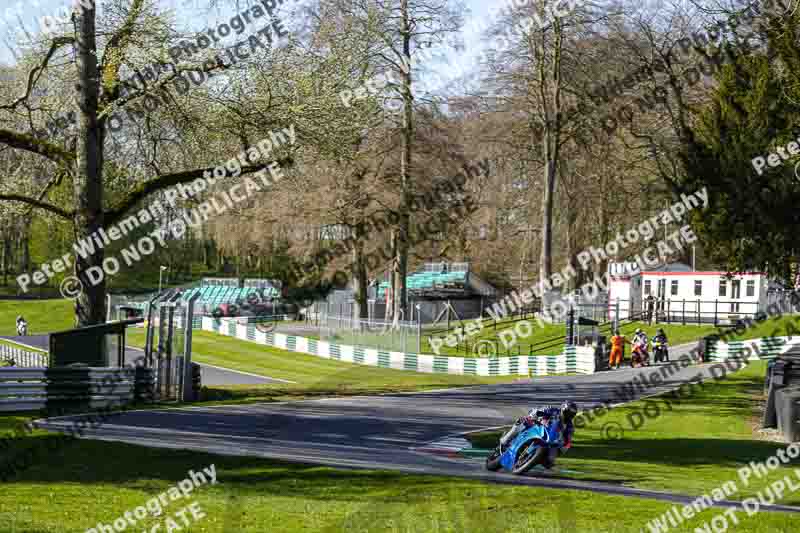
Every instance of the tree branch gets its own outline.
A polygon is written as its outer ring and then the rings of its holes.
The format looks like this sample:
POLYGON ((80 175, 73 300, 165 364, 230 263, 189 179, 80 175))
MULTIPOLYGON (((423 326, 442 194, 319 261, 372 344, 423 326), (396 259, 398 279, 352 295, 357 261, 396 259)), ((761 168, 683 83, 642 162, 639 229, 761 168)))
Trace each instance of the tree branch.
MULTIPOLYGON (((50 190, 54 185, 60 185, 67 173, 65 170, 59 170, 48 182, 37 196, 36 201, 42 202, 50 190)), ((31 206, 26 213, 31 213, 29 212, 36 207, 31 206)))
POLYGON ((39 139, 31 135, 18 133, 13 131, 0 128, 0 144, 4 144, 10 147, 27 151, 47 158, 57 163, 61 163, 72 164, 75 160, 75 155, 50 142, 39 139))
POLYGON ((104 53, 100 69, 102 73, 103 95, 102 99, 104 103, 114 102, 118 97, 120 90, 119 70, 122 64, 125 51, 129 45, 135 29, 136 22, 143 11, 144 0, 135 0, 122 26, 109 40, 104 53))
MULTIPOLYGON (((149 195, 176 185, 188 183, 204 176, 205 172, 213 172, 214 167, 205 168, 162 175, 139 184, 126 198, 113 208, 105 212, 104 219, 104 227, 108 227, 116 222, 130 210, 149 195)), ((273 162, 266 164, 242 167, 240 176, 251 174, 268 168, 273 162)), ((294 163, 294 159, 290 156, 276 162, 282 166, 290 166, 294 163)), ((226 169, 226 177, 233 177, 226 169)))
POLYGON ((0 201, 7 201, 24 203, 33 207, 45 210, 58 215, 68 220, 72 220, 74 212, 67 211, 58 207, 37 199, 15 194, 0 194, 0 201))
POLYGON ((48 64, 50 60, 57 50, 65 45, 74 43, 74 38, 65 36, 55 38, 51 43, 50 48, 40 64, 35 67, 29 72, 27 84, 25 93, 12 103, 7 105, 0 106, 0 110, 13 110, 22 103, 28 100, 32 91, 48 64))

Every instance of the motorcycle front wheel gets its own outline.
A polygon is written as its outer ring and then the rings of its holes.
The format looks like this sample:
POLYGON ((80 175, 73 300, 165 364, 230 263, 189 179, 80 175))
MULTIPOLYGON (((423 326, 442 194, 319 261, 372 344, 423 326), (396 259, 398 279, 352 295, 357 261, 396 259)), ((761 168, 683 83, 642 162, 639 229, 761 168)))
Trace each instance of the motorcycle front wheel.
POLYGON ((534 441, 530 441, 518 451, 512 473, 516 475, 521 475, 525 473, 537 464, 544 464, 548 454, 548 449, 545 447, 539 447, 534 453, 529 456, 526 456, 528 449, 534 445, 534 441))
POLYGON ((498 446, 486 459, 485 465, 487 470, 492 471, 498 471, 501 467, 501 452, 498 446))

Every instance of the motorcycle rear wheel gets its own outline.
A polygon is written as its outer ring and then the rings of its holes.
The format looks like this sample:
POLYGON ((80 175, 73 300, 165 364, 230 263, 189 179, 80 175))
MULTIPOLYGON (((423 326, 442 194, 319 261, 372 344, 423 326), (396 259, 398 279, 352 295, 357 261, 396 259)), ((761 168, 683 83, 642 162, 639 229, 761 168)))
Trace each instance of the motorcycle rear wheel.
POLYGON ((501 467, 501 457, 502 455, 498 447, 493 451, 486 459, 485 465, 487 470, 492 471, 498 471, 501 467))
POLYGON ((537 464, 545 464, 549 450, 545 447, 540 447, 530 456, 526 459, 521 461, 523 456, 530 446, 535 444, 531 441, 521 449, 518 452, 512 472, 515 475, 521 475, 525 473, 537 464))

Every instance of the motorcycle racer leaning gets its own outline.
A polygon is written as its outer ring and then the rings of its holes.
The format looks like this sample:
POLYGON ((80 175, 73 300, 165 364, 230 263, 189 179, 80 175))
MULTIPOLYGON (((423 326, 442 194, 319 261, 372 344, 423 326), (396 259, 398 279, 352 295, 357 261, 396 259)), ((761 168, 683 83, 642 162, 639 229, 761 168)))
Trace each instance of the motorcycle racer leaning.
POLYGON ((573 420, 579 409, 574 401, 565 401, 560 407, 546 406, 531 409, 527 416, 519 418, 509 431, 501 437, 500 443, 503 448, 509 445, 518 434, 538 423, 546 423, 560 421, 560 429, 562 444, 560 448, 551 448, 545 467, 550 468, 555 464, 555 460, 559 453, 563 454, 571 447, 574 430, 573 420))

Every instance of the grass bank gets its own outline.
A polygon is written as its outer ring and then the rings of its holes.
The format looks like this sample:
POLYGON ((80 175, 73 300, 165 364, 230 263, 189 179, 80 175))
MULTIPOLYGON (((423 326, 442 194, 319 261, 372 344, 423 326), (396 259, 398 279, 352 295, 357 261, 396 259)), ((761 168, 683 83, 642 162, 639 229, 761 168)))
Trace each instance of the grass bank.
MULTIPOLYGON (((492 383, 512 382, 521 376, 496 377, 466 376, 443 374, 429 374, 373 367, 327 359, 279 349, 204 331, 194 331, 193 336, 193 359, 197 362, 294 382, 294 384, 281 384, 258 386, 239 386, 217 387, 206 390, 204 400, 232 400, 249 402, 338 395, 356 395, 427 390, 492 383)), ((144 330, 129 330, 128 337, 129 344, 142 347, 144 343, 144 330)))
POLYGON ((22 314, 28 323, 28 335, 35 335, 57 331, 62 331, 74 327, 74 301, 65 299, 58 299, 54 300, 0 300, 0 335, 12 336, 16 334, 16 317, 22 314))
POLYGON ((754 322, 752 327, 748 328, 740 333, 731 335, 730 340, 743 340, 770 337, 795 337, 800 336, 800 314, 795 315, 783 315, 759 322, 754 322))
MULTIPOLYGON (((48 446, 54 436, 38 431, 0 453, 0 465, 24 447, 38 446, 43 450, 34 464, 6 481, 0 504, 0 533, 55 533, 83 531, 102 523, 109 525, 117 518, 145 504, 193 472, 214 465, 219 483, 196 488, 189 498, 170 502, 159 519, 149 515, 130 530, 147 531, 161 522, 160 531, 166 531, 165 516, 184 526, 174 513, 194 501, 206 516, 188 527, 173 531, 216 533, 244 532, 297 533, 325 532, 372 533, 426 533, 435 532, 496 533, 532 531, 543 532, 640 532, 649 520, 668 510, 669 504, 648 499, 602 495, 585 492, 496 485, 459 479, 378 471, 337 470, 333 468, 283 463, 264 459, 227 457, 177 450, 154 449, 119 443, 73 439, 59 446, 48 446)), ((796 516, 763 513, 751 518, 744 517, 736 531, 773 533, 795 531, 796 516)), ((0 417, 0 435, 25 417, 0 417)), ((692 528, 715 516, 716 511, 706 511, 688 523, 692 528)))
MULTIPOLYGON (((773 481, 793 472, 789 465, 778 470, 770 476, 759 479, 751 478, 747 484, 740 482, 737 470, 751 461, 763 461, 787 445, 758 439, 753 429, 757 422, 756 409, 763 397, 765 363, 757 362, 741 371, 692 389, 692 394, 679 397, 669 394, 617 407, 601 416, 581 415, 584 426, 576 429, 575 448, 558 460, 560 467, 580 472, 582 478, 619 483, 627 486, 699 495, 720 486, 728 480, 736 481, 738 492, 730 499, 742 499, 755 495, 773 481)), ((475 447, 490 448, 496 445, 500 431, 471 435, 475 447)), ((800 506, 800 491, 783 497, 783 503, 800 506)), ((792 468, 800 467, 800 461, 793 461, 792 468)))

